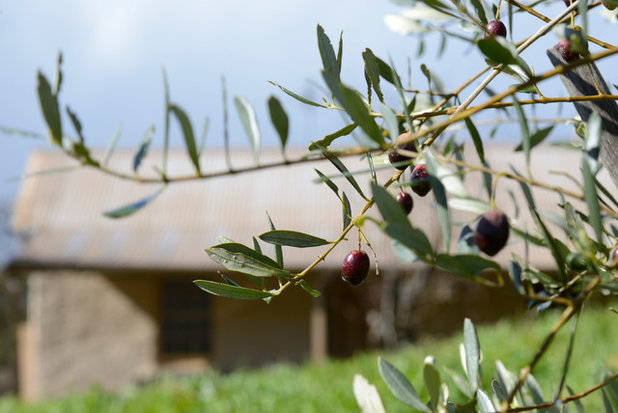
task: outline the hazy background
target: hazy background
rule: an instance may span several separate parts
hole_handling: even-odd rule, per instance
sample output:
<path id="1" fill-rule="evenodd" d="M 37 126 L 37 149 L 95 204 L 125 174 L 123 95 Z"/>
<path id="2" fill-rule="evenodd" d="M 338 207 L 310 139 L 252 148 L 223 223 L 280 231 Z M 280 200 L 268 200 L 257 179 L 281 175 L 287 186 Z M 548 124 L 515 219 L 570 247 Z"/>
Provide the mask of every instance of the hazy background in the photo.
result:
<path id="1" fill-rule="evenodd" d="M 345 121 L 340 113 L 306 106 L 285 95 L 266 81 L 273 80 L 296 92 L 316 100 L 321 99 L 321 66 L 316 39 L 316 23 L 321 24 L 335 45 L 341 29 L 344 33 L 343 82 L 365 91 L 361 53 L 367 46 L 384 59 L 392 56 L 399 72 L 407 83 L 408 58 L 411 63 L 412 86 L 425 89 L 427 84 L 418 67 L 423 62 L 442 79 L 447 89 L 451 90 L 484 66 L 476 50 L 459 41 L 450 41 L 442 60 L 435 60 L 440 36 L 430 35 L 423 56 L 417 58 L 418 41 L 416 37 L 404 37 L 389 30 L 383 22 L 384 15 L 401 11 L 402 7 L 386 0 L 360 2 L 348 0 L 304 0 L 224 1 L 114 0 L 103 2 L 76 0 L 0 1 L 0 126 L 44 133 L 45 129 L 35 92 L 37 68 L 52 79 L 58 50 L 64 54 L 64 80 L 60 97 L 62 106 L 69 104 L 81 119 L 87 144 L 104 148 L 118 125 L 123 125 L 118 147 L 135 147 L 148 126 L 154 124 L 157 130 L 152 146 L 160 146 L 163 127 L 163 103 L 162 68 L 167 70 L 172 99 L 187 111 L 199 136 L 206 115 L 211 118 L 207 146 L 214 147 L 222 144 L 221 74 L 227 78 L 231 138 L 234 145 L 246 145 L 246 138 L 240 126 L 232 101 L 234 94 L 243 96 L 256 107 L 264 147 L 276 145 L 278 140 L 268 117 L 266 100 L 272 93 L 280 99 L 290 118 L 290 146 L 304 146 L 343 125 Z M 2 161 L 0 165 L 0 199 L 5 205 L 14 199 L 20 182 L 7 180 L 21 174 L 30 149 L 47 146 L 46 141 L 0 134 Z M 539 73 L 551 67 L 543 51 L 557 42 L 551 33 L 523 55 Z M 591 34 L 606 39 L 617 39 L 616 27 L 599 18 L 598 9 L 591 12 Z M 520 39 L 539 28 L 539 20 L 526 18 L 514 28 L 514 39 Z M 608 81 L 616 83 L 617 58 L 609 58 L 601 64 Z M 542 86 L 547 96 L 565 95 L 559 83 L 555 82 Z M 559 1 L 539 9 L 551 17 L 565 6 Z M 519 139 L 518 127 L 510 127 L 497 139 Z M 172 145 L 182 145 L 177 125 L 172 123 Z M 556 105 L 538 110 L 539 116 L 556 116 Z M 496 90 L 513 82 L 508 78 L 491 84 Z M 566 138 L 572 134 L 571 128 L 564 127 L 556 133 Z M 565 104 L 561 116 L 571 116 L 575 111 Z M 64 119 L 65 132 L 72 133 L 69 123 Z"/>

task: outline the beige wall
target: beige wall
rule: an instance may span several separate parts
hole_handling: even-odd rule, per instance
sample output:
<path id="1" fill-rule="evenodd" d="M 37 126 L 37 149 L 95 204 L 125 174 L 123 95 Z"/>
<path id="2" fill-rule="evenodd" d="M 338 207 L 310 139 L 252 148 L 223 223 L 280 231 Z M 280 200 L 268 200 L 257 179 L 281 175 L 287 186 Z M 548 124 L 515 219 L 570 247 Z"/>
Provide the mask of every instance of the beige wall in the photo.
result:
<path id="1" fill-rule="evenodd" d="M 87 389 L 95 385 L 107 390 L 118 390 L 132 382 L 149 379 L 162 369 L 178 372 L 194 372 L 203 370 L 208 364 L 206 358 L 195 357 L 175 358 L 172 363 L 158 353 L 159 333 L 160 277 L 122 274 L 111 276 L 90 272 L 62 271 L 35 271 L 28 274 L 28 294 L 27 321 L 22 325 L 19 345 L 20 393 L 23 398 L 33 400 Z M 236 367 L 254 367 L 277 361 L 301 362 L 311 356 L 311 310 L 316 301 L 301 289 L 291 289 L 270 304 L 261 301 L 239 301 L 211 296 L 204 293 L 204 299 L 212 299 L 212 352 L 209 359 L 216 367 L 226 371 Z"/>
<path id="2" fill-rule="evenodd" d="M 215 297 L 213 303 L 214 320 L 213 343 L 213 355 L 218 367 L 224 371 L 237 367 L 256 367 L 270 362 L 283 361 L 302 362 L 310 357 L 311 310 L 314 298 L 299 288 L 291 288 L 268 304 L 263 301 L 245 301 L 226 299 Z"/>
<path id="3" fill-rule="evenodd" d="M 30 379 L 20 391 L 25 396 L 35 399 L 88 388 L 96 384 L 105 389 L 118 389 L 130 382 L 150 377 L 157 368 L 157 326 L 151 312 L 156 304 L 155 284 L 137 277 L 111 282 L 109 278 L 85 272 L 32 272 L 28 279 L 28 309 L 29 345 L 20 349 L 30 361 Z M 137 302 L 130 297 L 140 297 Z"/>

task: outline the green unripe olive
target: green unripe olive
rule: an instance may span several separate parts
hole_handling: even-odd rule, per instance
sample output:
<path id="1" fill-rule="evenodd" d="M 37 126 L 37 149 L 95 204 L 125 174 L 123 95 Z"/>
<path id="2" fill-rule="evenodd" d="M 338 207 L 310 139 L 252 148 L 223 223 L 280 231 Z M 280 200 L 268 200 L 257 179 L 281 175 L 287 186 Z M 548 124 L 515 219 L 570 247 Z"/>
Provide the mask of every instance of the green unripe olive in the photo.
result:
<path id="1" fill-rule="evenodd" d="M 587 269 L 587 260 L 581 253 L 571 252 L 566 259 L 566 263 L 568 267 L 574 271 L 579 272 L 583 271 Z"/>

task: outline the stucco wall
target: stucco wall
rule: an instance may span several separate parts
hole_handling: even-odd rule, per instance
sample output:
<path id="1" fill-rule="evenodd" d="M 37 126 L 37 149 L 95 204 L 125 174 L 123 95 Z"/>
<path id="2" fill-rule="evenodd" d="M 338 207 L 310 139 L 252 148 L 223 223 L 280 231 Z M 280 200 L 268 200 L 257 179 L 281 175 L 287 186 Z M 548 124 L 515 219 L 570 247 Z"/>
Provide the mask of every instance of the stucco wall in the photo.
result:
<path id="1" fill-rule="evenodd" d="M 157 326 L 152 313 L 157 303 L 156 284 L 139 277 L 129 277 L 111 280 L 104 276 L 92 273 L 67 271 L 63 272 L 34 272 L 29 275 L 28 322 L 32 335 L 30 349 L 35 374 L 30 379 L 30 398 L 45 397 L 91 387 L 94 383 L 111 390 L 120 388 L 129 382 L 149 377 L 157 368 Z"/>
<path id="2" fill-rule="evenodd" d="M 206 367 L 205 358 L 175 359 L 174 368 L 159 352 L 159 321 L 161 277 L 155 276 L 143 276 L 126 274 L 107 276 L 93 272 L 59 271 L 35 271 L 28 274 L 28 313 L 20 345 L 22 397 L 33 400 L 87 389 L 95 385 L 107 390 L 118 390 L 130 383 L 151 378 L 161 369 L 185 372 L 196 372 Z M 270 304 L 260 301 L 237 301 L 204 294 L 204 298 L 212 300 L 212 353 L 208 355 L 213 365 L 225 371 L 238 367 L 255 367 L 277 361 L 300 362 L 310 357 L 311 311 L 314 300 L 301 289 L 291 289 Z"/>
<path id="3" fill-rule="evenodd" d="M 218 367 L 224 371 L 237 367 L 256 367 L 269 362 L 282 361 L 300 362 L 310 357 L 310 316 L 313 298 L 299 288 L 291 288 L 268 304 L 262 301 L 245 301 L 217 298 L 213 300 L 214 323 L 213 340 L 214 358 Z"/>

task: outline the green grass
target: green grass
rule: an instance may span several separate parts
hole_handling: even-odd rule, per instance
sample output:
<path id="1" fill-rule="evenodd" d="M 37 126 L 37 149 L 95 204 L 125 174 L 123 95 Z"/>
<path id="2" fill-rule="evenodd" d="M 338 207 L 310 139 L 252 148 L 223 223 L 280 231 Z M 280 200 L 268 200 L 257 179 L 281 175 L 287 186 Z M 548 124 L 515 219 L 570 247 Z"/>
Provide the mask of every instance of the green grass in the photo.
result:
<path id="1" fill-rule="evenodd" d="M 308 363 L 300 367 L 278 365 L 254 371 L 241 371 L 226 375 L 213 372 L 196 377 L 180 379 L 165 378 L 144 387 L 130 387 L 117 396 L 94 389 L 86 393 L 26 406 L 13 398 L 0 399 L 0 413 L 43 413 L 121 412 L 132 413 L 153 412 L 358 412 L 352 389 L 352 381 L 355 373 L 360 373 L 377 387 L 388 412 L 402 412 L 411 410 L 395 399 L 379 377 L 376 360 L 379 354 L 404 372 L 413 383 L 422 398 L 428 399 L 422 383 L 422 364 L 426 355 L 433 355 L 444 379 L 444 366 L 461 373 L 458 347 L 462 339 L 461 333 L 444 340 L 428 339 L 393 352 L 374 352 L 362 354 L 347 360 L 333 360 L 317 365 Z M 599 382 L 602 373 L 608 369 L 618 371 L 618 336 L 616 328 L 618 315 L 605 310 L 587 309 L 579 321 L 572 363 L 566 383 L 577 393 Z M 485 388 L 494 371 L 495 360 L 500 359 L 510 371 L 517 371 L 528 362 L 557 318 L 557 313 L 543 315 L 536 320 L 524 319 L 514 322 L 503 321 L 495 325 L 477 327 L 483 355 L 482 368 Z M 569 324 L 557 337 L 548 354 L 533 372 L 547 399 L 556 390 L 568 339 Z M 600 393 L 583 400 L 587 411 L 602 411 Z M 461 401 L 463 396 L 456 390 L 456 386 L 447 378 L 452 398 Z"/>

